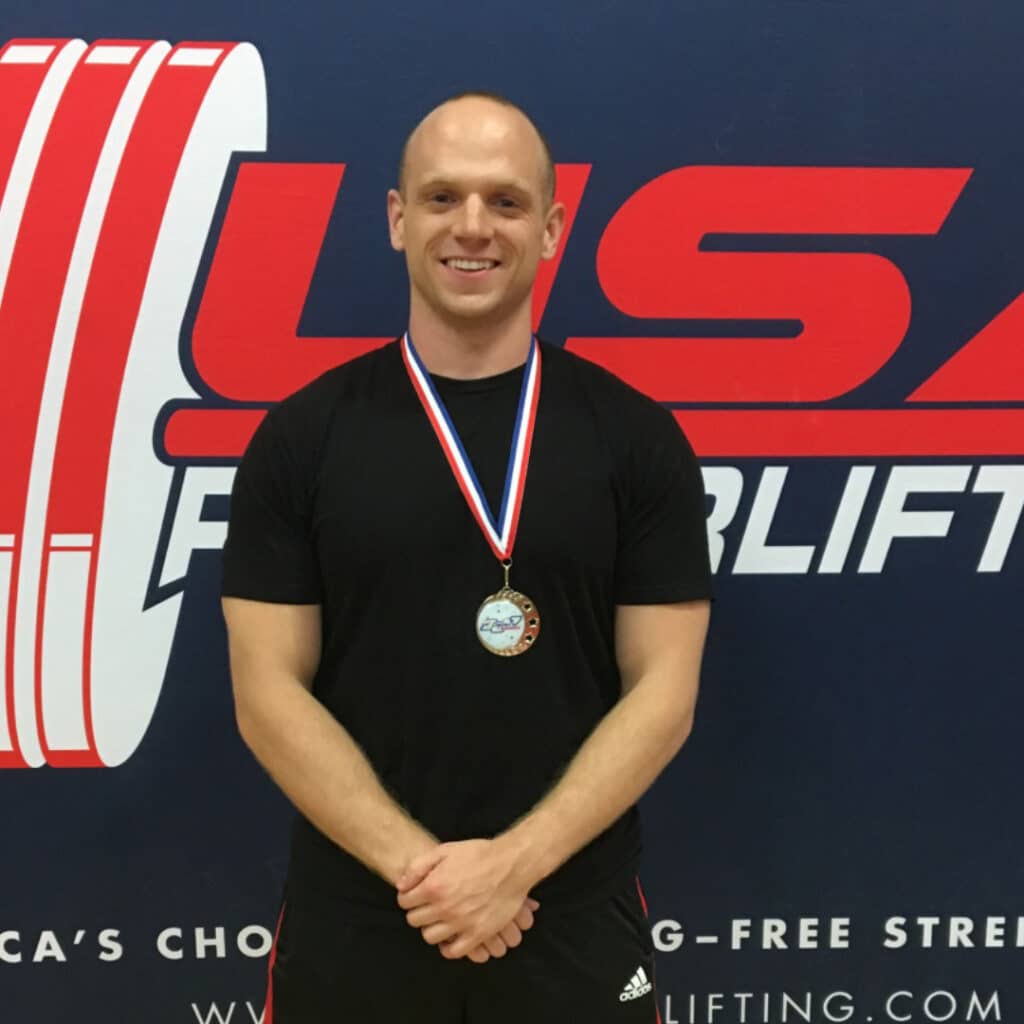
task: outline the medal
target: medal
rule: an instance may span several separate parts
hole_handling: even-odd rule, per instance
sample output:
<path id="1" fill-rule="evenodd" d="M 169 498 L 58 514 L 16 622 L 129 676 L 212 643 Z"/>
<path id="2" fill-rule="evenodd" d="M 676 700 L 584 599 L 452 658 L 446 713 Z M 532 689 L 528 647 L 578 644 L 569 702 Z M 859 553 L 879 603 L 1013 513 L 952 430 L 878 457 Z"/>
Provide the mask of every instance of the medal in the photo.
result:
<path id="1" fill-rule="evenodd" d="M 462 493 L 477 523 L 504 570 L 504 586 L 495 593 L 485 598 L 477 611 L 475 625 L 476 635 L 485 649 L 498 656 L 511 656 L 523 653 L 535 643 L 540 627 L 540 615 L 533 600 L 509 586 L 511 559 L 523 497 L 540 389 L 540 349 L 536 337 L 532 338 L 517 411 L 500 513 L 495 520 L 453 423 L 407 332 L 402 339 L 402 355 L 409 376 Z"/>
<path id="2" fill-rule="evenodd" d="M 523 653 L 533 644 L 539 632 L 540 618 L 535 605 L 528 597 L 510 588 L 508 584 L 508 577 L 511 559 L 502 563 L 505 570 L 505 584 L 499 591 L 485 599 L 477 612 L 476 625 L 477 635 L 484 647 L 493 653 L 502 656 L 511 656 Z"/>

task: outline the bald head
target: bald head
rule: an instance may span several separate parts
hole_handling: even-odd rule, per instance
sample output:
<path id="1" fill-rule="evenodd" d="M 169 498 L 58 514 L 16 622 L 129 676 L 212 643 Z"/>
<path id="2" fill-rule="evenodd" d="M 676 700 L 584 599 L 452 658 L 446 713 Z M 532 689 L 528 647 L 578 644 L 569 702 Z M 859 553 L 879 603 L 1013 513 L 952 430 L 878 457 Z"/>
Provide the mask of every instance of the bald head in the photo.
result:
<path id="1" fill-rule="evenodd" d="M 529 162 L 535 167 L 537 181 L 545 206 L 551 206 L 555 188 L 555 168 L 548 143 L 532 120 L 515 104 L 499 95 L 485 92 L 468 92 L 448 99 L 429 112 L 412 131 L 403 145 L 399 167 L 399 191 L 405 197 L 409 175 L 421 165 L 423 155 L 435 152 L 439 147 L 477 149 L 503 145 L 512 146 L 521 153 L 533 150 L 535 158 Z"/>

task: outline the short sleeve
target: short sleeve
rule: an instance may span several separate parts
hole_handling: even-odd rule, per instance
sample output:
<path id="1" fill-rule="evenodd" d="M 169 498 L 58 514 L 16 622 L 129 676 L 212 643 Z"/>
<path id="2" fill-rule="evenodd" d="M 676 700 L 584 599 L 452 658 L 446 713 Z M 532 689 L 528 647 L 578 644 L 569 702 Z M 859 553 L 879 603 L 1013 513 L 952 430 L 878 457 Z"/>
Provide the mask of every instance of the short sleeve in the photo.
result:
<path id="1" fill-rule="evenodd" d="M 303 446 L 298 438 L 289 438 L 276 409 L 266 416 L 252 438 L 238 468 L 232 489 L 227 537 L 223 552 L 222 595 L 277 603 L 308 604 L 322 603 L 321 579 L 311 531 L 311 502 L 313 490 L 307 459 L 300 458 Z"/>
<path id="2" fill-rule="evenodd" d="M 688 441 L 670 411 L 654 406 L 633 434 L 626 466 L 622 518 L 620 522 L 615 577 L 615 600 L 617 604 L 654 604 L 706 599 L 713 597 L 706 525 L 705 495 L 699 463 Z"/>

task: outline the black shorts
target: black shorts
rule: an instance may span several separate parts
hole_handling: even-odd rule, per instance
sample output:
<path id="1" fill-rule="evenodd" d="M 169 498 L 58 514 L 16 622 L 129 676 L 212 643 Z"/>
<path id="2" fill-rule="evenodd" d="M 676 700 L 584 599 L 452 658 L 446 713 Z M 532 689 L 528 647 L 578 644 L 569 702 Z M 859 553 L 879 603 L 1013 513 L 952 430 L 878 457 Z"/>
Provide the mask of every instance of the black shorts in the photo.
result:
<path id="1" fill-rule="evenodd" d="M 634 878 L 626 887 L 593 906 L 561 912 L 541 905 L 520 946 L 482 964 L 443 958 L 437 947 L 426 944 L 420 931 L 408 925 L 400 909 L 375 921 L 338 920 L 337 903 L 327 915 L 310 901 L 289 898 L 284 905 L 271 958 L 265 1024 L 557 1024 L 584 1020 L 597 1024 L 662 1024 L 654 988 L 653 942 L 639 879 Z"/>

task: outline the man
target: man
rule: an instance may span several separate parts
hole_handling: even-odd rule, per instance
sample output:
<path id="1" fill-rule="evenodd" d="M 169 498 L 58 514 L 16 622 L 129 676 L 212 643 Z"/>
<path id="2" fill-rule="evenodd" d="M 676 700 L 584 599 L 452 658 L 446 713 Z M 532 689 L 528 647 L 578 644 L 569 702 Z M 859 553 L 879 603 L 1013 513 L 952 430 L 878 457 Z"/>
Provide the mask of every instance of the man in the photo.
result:
<path id="1" fill-rule="evenodd" d="M 691 728 L 711 593 L 702 490 L 696 458 L 669 413 L 607 372 L 530 336 L 531 292 L 539 261 L 555 255 L 566 214 L 554 197 L 554 170 L 546 144 L 524 112 L 497 96 L 466 93 L 437 107 L 413 131 L 403 153 L 399 187 L 387 199 L 391 244 L 405 254 L 410 282 L 409 331 L 404 338 L 328 372 L 271 411 L 253 438 L 237 474 L 224 561 L 224 604 L 239 729 L 246 742 L 298 809 L 286 895 L 272 962 L 268 1020 L 281 1024 L 344 1020 L 360 1024 L 543 1024 L 548 1021 L 655 1021 L 653 950 L 636 869 L 641 847 L 636 802 L 684 742 Z"/>

